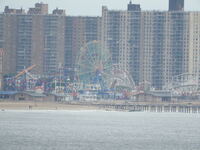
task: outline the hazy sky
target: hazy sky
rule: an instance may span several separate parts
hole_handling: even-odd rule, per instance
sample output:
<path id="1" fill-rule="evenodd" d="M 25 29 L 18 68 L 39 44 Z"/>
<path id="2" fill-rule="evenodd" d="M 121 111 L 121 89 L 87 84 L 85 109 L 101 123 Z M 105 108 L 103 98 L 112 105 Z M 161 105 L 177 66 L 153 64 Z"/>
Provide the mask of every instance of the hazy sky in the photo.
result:
<path id="1" fill-rule="evenodd" d="M 66 10 L 66 14 L 69 15 L 90 15 L 94 16 L 101 15 L 101 6 L 104 5 L 108 6 L 109 9 L 126 9 L 127 5 L 127 4 L 130 0 L 0 0 L 0 11 L 2 12 L 5 6 L 6 5 L 8 5 L 12 8 L 18 8 L 22 7 L 26 9 L 26 11 L 29 7 L 33 7 L 36 2 L 41 2 L 48 3 L 49 5 L 49 9 L 50 11 L 56 7 L 61 8 Z M 135 3 L 140 3 L 143 10 L 167 10 L 168 8 L 168 0 L 132 0 Z M 196 11 L 200 11 L 200 0 L 185 0 L 185 10 Z"/>

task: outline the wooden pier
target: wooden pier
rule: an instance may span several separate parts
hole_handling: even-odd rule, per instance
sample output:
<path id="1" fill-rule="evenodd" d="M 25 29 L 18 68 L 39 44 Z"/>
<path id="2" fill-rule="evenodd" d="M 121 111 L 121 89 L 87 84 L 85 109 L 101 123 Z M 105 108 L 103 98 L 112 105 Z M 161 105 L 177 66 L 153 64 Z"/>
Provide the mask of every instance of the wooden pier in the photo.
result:
<path id="1" fill-rule="evenodd" d="M 159 113 L 165 112 L 182 113 L 200 113 L 200 105 L 196 105 L 174 104 L 167 104 L 169 105 L 163 104 L 130 104 L 98 104 L 98 107 L 102 109 L 109 110 L 125 111 L 134 112 L 139 112 L 137 111 L 144 112 L 161 112 Z"/>

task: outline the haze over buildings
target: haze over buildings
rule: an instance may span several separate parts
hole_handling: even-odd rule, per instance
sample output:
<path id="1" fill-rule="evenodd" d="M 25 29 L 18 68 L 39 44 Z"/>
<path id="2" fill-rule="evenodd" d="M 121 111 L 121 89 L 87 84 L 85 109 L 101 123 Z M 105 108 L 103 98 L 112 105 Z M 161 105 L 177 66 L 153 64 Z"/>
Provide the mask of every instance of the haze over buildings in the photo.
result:
<path id="1" fill-rule="evenodd" d="M 200 55 L 200 12 L 192 12 L 184 11 L 184 0 L 169 0 L 169 11 L 142 11 L 140 4 L 129 3 L 127 10 L 111 10 L 105 6 L 102 7 L 102 17 L 74 17 L 66 15 L 65 10 L 56 8 L 52 13 L 48 14 L 48 4 L 38 3 L 27 11 L 20 9 L 12 9 L 5 7 L 4 13 L 0 14 L 0 48 L 4 48 L 5 54 L 3 61 L 3 70 L 4 74 L 9 74 L 18 72 L 36 63 L 35 73 L 48 75 L 56 73 L 60 64 L 64 65 L 69 74 L 73 74 L 76 55 L 80 48 L 84 46 L 87 42 L 95 40 L 101 40 L 102 44 L 107 47 L 111 52 L 113 62 L 125 70 L 130 72 L 136 84 L 143 82 L 148 82 L 157 89 L 162 89 L 164 85 L 170 82 L 173 76 L 179 75 L 185 73 L 194 73 L 199 75 Z"/>

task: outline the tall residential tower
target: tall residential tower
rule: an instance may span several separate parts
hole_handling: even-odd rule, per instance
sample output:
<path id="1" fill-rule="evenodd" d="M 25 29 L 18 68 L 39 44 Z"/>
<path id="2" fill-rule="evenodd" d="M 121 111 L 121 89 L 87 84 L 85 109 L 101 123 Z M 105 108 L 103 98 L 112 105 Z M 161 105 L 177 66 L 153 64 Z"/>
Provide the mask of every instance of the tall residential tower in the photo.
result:
<path id="1" fill-rule="evenodd" d="M 108 10 L 107 7 L 103 7 L 102 22 L 102 42 L 111 50 L 113 62 L 119 64 L 121 68 L 130 72 L 137 86 L 140 82 L 148 82 L 156 89 L 161 89 L 172 80 L 173 77 L 179 75 L 186 73 L 195 73 L 199 72 L 198 65 L 200 62 L 199 48 L 200 44 L 200 37 L 197 37 L 200 29 L 199 23 L 200 17 L 200 12 L 183 12 L 183 7 L 184 1 L 180 1 L 180 4 L 174 0 L 170 1 L 170 5 L 175 4 L 176 9 L 173 11 L 142 11 L 139 9 L 139 5 L 132 4 L 131 1 L 128 5 L 128 11 L 116 10 Z"/>
<path id="2" fill-rule="evenodd" d="M 30 8 L 27 12 L 22 9 L 12 9 L 7 6 L 5 8 L 4 13 L 0 14 L 0 48 L 3 48 L 5 50 L 3 70 L 4 74 L 14 74 L 21 71 L 26 68 L 32 65 L 37 65 L 32 71 L 37 74 L 46 75 L 55 75 L 59 71 L 58 67 L 62 65 L 64 67 L 70 72 L 74 70 L 75 65 L 76 56 L 80 49 L 82 47 L 88 42 L 96 40 L 100 41 L 101 29 L 101 17 L 86 17 L 66 16 L 65 10 L 60 9 L 56 8 L 50 15 L 48 12 L 48 4 L 40 3 L 36 3 L 34 8 Z"/>
<path id="3" fill-rule="evenodd" d="M 169 0 L 169 11 L 183 11 L 184 9 L 184 0 Z"/>

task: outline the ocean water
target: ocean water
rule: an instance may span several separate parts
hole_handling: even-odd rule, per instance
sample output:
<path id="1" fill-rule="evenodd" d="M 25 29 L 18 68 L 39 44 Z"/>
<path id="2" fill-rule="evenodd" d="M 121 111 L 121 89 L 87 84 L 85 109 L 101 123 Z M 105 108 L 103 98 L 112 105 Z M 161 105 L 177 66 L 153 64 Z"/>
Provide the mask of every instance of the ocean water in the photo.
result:
<path id="1" fill-rule="evenodd" d="M 200 150 L 200 114 L 163 113 L 154 113 L 132 112 L 117 112 L 95 111 L 0 111 L 0 150 Z"/>

